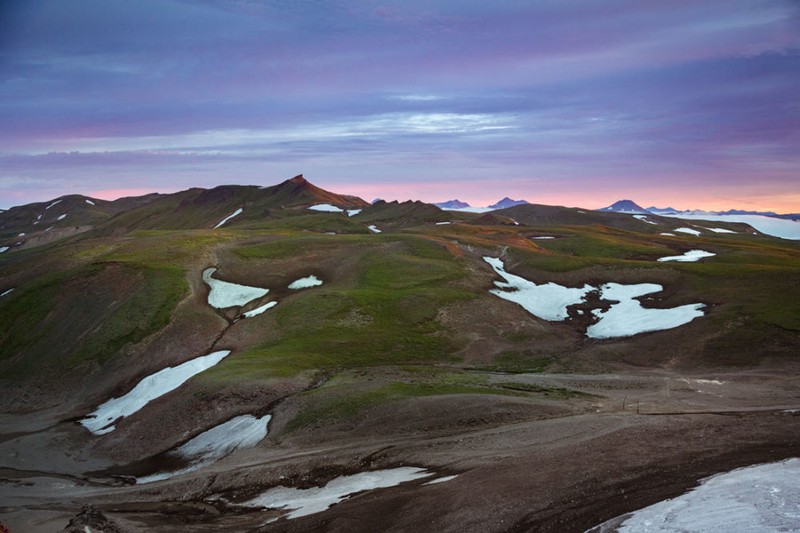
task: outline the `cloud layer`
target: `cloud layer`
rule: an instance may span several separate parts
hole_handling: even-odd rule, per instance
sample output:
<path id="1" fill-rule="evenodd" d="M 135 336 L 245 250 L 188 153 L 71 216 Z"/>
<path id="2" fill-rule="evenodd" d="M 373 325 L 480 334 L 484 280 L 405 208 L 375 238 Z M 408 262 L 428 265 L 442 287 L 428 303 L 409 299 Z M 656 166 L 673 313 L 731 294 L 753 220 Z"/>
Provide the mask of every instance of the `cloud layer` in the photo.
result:
<path id="1" fill-rule="evenodd" d="M 301 172 L 322 186 L 360 195 L 441 200 L 457 195 L 476 204 L 494 201 L 498 191 L 537 202 L 598 207 L 628 195 L 643 203 L 669 203 L 677 207 L 752 207 L 800 211 L 796 173 L 800 165 L 800 12 L 795 2 L 776 0 L 641 1 L 477 2 L 219 0 L 110 2 L 97 0 L 4 3 L 0 11 L 0 199 L 1 207 L 77 192 L 110 194 L 121 189 L 164 191 L 226 183 L 274 183 Z"/>

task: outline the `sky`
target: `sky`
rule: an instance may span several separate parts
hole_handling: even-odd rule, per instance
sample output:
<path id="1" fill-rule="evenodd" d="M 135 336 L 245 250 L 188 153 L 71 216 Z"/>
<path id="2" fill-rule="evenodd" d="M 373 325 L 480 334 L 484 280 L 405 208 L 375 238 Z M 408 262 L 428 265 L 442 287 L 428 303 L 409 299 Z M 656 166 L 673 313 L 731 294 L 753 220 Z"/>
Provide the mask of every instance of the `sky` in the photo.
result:
<path id="1" fill-rule="evenodd" d="M 538 203 L 599 208 L 626 197 L 644 206 L 800 212 L 800 2 L 793 0 L 175 0 L 0 0 L 0 209 L 74 193 L 106 198 L 233 184 L 273 185 L 301 173 L 312 183 L 332 191 L 372 198 L 442 201 L 456 198 L 481 207 L 508 196 Z"/>

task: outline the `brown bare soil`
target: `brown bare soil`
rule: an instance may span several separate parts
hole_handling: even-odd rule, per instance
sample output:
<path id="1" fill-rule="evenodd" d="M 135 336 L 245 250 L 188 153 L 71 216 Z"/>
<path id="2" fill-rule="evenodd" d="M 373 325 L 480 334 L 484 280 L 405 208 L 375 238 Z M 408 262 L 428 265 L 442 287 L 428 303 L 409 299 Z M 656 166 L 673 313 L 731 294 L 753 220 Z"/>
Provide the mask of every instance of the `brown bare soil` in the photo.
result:
<path id="1" fill-rule="evenodd" d="M 800 416 L 790 410 L 800 406 L 800 388 L 790 373 L 770 370 L 691 376 L 665 371 L 588 375 L 564 374 L 492 374 L 493 381 L 585 392 L 580 398 L 537 399 L 491 395 L 465 395 L 410 398 L 368 409 L 345 421 L 324 421 L 300 431 L 284 432 L 297 404 L 290 401 L 276 405 L 270 436 L 254 449 L 240 452 L 202 470 L 169 480 L 140 486 L 129 485 L 109 475 L 113 467 L 93 478 L 69 472 L 72 459 L 40 461 L 50 448 L 86 440 L 84 434 L 61 424 L 47 431 L 29 434 L 24 454 L 17 438 L 0 443 L 5 458 L 11 453 L 35 455 L 20 471 L 5 459 L 0 488 L 0 520 L 14 531 L 52 531 L 62 528 L 87 505 L 93 505 L 121 531 L 583 531 L 613 517 L 681 493 L 705 476 L 743 466 L 800 455 Z M 402 465 L 424 467 L 440 475 L 458 475 L 453 481 L 427 486 L 424 480 L 356 495 L 324 512 L 292 520 L 283 518 L 265 526 L 276 511 L 256 511 L 236 504 L 278 484 L 306 487 L 322 484 L 339 475 Z M 114 445 L 131 446 L 136 439 L 134 431 L 123 431 L 122 424 Z M 88 453 L 80 467 L 102 463 Z M 41 464 L 47 471 L 23 471 L 33 464 Z M 169 427 L 166 416 L 157 427 Z"/>

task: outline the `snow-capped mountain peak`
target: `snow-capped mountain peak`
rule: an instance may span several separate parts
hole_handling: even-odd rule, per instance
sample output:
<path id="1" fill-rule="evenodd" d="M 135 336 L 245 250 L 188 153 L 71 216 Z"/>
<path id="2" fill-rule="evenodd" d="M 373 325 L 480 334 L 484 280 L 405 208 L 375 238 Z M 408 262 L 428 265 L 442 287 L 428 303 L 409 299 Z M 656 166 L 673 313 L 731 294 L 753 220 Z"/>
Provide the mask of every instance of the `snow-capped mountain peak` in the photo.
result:
<path id="1" fill-rule="evenodd" d="M 623 199 L 618 201 L 607 207 L 598 210 L 600 211 L 633 214 L 647 214 L 651 212 L 640 206 L 631 200 L 627 199 Z"/>

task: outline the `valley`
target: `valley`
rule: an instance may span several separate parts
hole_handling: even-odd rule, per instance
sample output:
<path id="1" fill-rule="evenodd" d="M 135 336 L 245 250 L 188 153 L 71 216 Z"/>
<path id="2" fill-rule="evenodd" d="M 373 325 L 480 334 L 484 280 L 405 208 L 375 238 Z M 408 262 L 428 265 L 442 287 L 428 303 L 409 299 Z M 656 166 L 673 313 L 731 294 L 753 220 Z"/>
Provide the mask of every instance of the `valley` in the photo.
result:
<path id="1" fill-rule="evenodd" d="M 272 187 L 230 186 L 107 202 L 75 196 L 0 212 L 4 251 L 0 258 L 0 522 L 17 531 L 93 531 L 580 531 L 686 491 L 704 477 L 736 468 L 800 456 L 800 244 L 758 233 L 744 223 L 702 221 L 526 204 L 480 213 L 446 211 L 422 202 L 369 202 L 323 190 L 299 176 Z M 295 513 L 272 502 L 327 485 L 348 489 L 313 513 Z M 214 360 L 176 378 L 169 373 L 215 353 Z M 111 402 L 136 397 L 124 410 Z"/>

